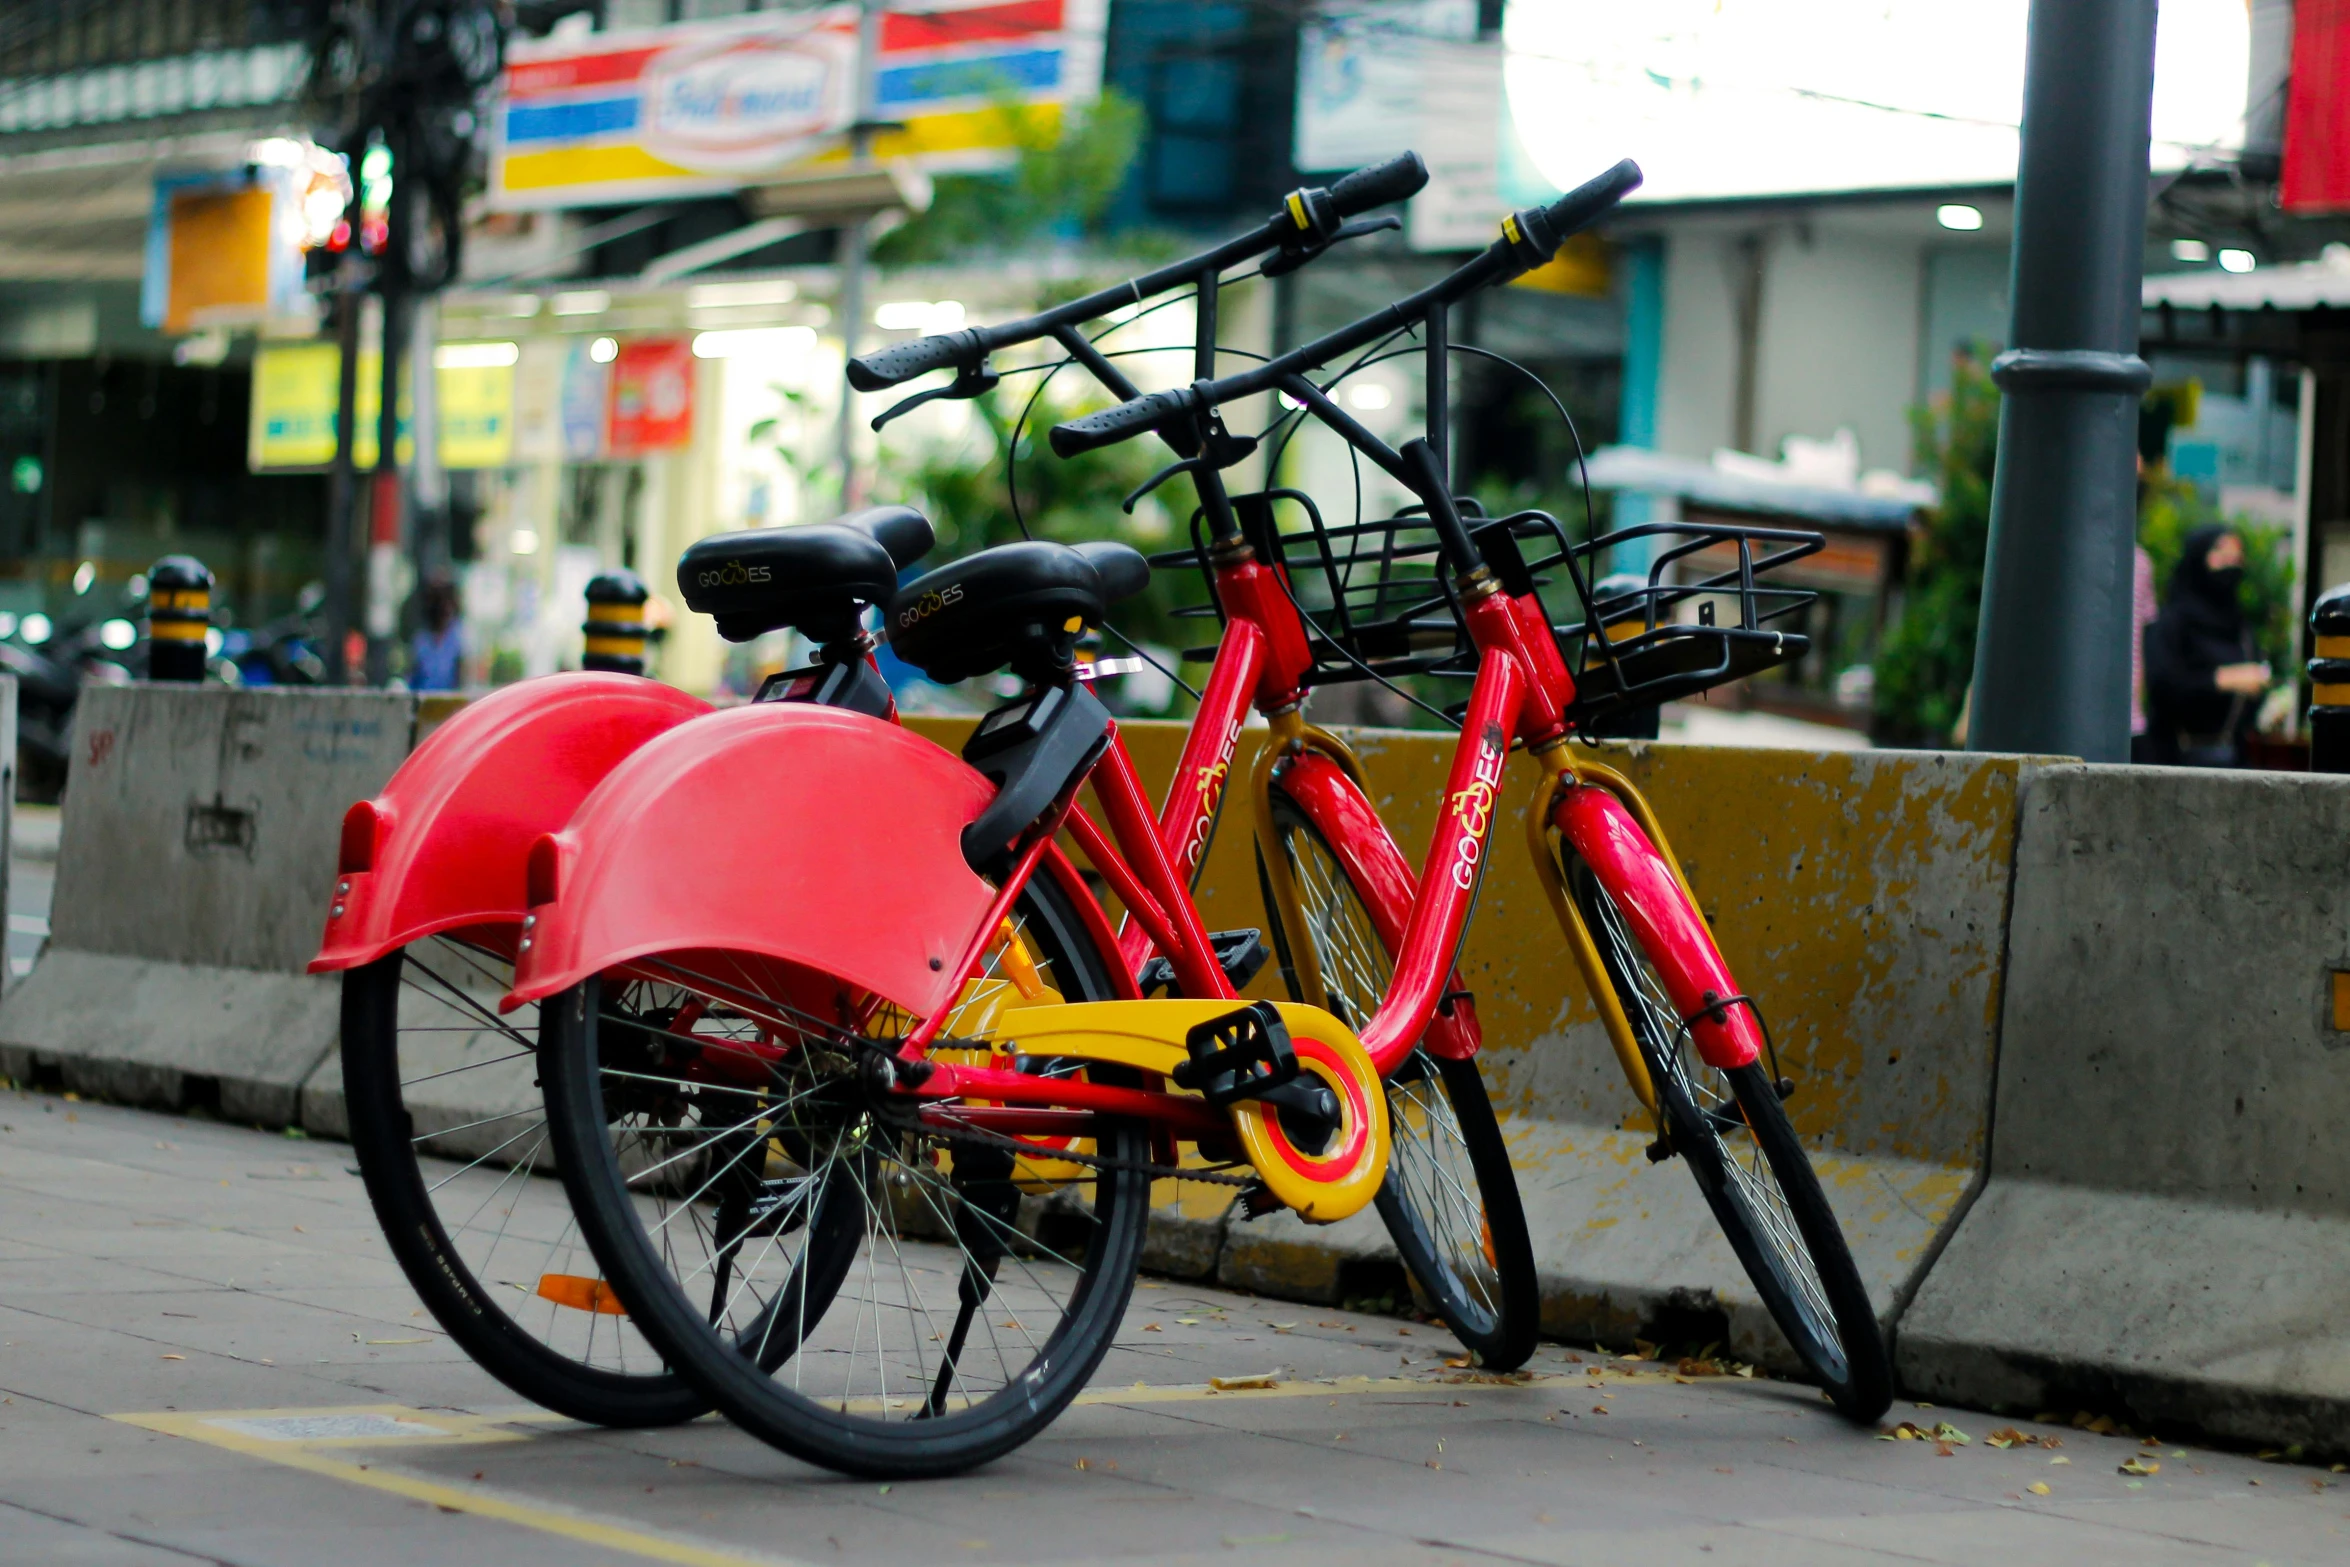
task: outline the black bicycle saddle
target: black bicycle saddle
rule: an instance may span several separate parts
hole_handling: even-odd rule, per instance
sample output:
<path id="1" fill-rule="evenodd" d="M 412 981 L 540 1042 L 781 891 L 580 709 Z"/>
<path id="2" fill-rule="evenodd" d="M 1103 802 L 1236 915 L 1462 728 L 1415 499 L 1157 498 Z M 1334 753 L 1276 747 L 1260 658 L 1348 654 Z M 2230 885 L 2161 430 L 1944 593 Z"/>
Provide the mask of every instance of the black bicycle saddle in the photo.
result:
<path id="1" fill-rule="evenodd" d="M 722 533 L 695 542 L 680 557 L 677 582 L 687 607 L 714 616 L 722 638 L 742 643 L 774 629 L 796 629 L 820 643 L 839 642 L 855 635 L 862 606 L 886 602 L 896 589 L 898 572 L 926 555 L 936 539 L 930 522 L 919 512 L 903 505 L 863 509 L 826 523 Z"/>
<path id="2" fill-rule="evenodd" d="M 1140 554 L 1126 545 L 1103 541 L 1072 545 L 1032 540 L 991 548 L 940 567 L 909 584 L 888 601 L 885 630 L 897 656 L 935 682 L 949 684 L 1009 666 L 1027 678 L 1048 681 L 1072 668 L 1075 643 L 1085 629 L 1100 624 L 1109 606 L 1144 589 L 1151 569 Z"/>

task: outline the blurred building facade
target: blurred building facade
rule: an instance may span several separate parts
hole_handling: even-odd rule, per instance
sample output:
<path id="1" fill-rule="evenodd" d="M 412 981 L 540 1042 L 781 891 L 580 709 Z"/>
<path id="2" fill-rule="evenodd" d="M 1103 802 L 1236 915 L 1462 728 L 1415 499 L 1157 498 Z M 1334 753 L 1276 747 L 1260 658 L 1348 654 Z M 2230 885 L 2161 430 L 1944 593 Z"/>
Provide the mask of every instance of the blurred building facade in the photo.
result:
<path id="1" fill-rule="evenodd" d="M 1947 386 L 1951 353 L 2004 336 L 2010 184 L 1965 159 L 1918 163 L 1933 177 L 1826 189 L 1803 158 L 1729 189 L 1693 183 L 1664 131 L 1705 104 L 1664 44 L 1584 0 L 906 0 L 891 7 L 873 99 L 879 152 L 916 170 L 899 201 L 1008 155 L 988 116 L 1013 88 L 1028 111 L 1067 115 L 1106 86 L 1141 110 L 1141 142 L 1098 235 L 1055 233 L 1012 254 L 883 265 L 863 282 L 855 335 L 863 346 L 1022 311 L 1191 240 L 1259 219 L 1290 188 L 1414 146 L 1437 174 L 1403 227 L 1227 299 L 1226 341 L 1249 353 L 1295 344 L 1429 279 L 1487 241 L 1496 216 L 1629 154 L 1655 166 L 1656 187 L 1554 267 L 1464 308 L 1453 396 L 1460 481 L 1496 502 L 1628 520 L 1755 493 L 1800 520 L 1806 485 L 1851 495 L 1814 659 L 1782 696 L 1812 710 L 1848 705 L 1897 588 L 1915 466 L 1910 413 Z M 627 97 L 609 63 L 738 29 L 855 29 L 855 9 L 741 0 L 608 0 L 520 7 L 507 102 L 485 106 L 488 194 L 471 209 L 465 272 L 419 330 L 435 368 L 408 395 L 445 485 L 479 681 L 540 672 L 576 661 L 579 589 L 600 568 L 627 564 L 671 598 L 670 562 L 687 541 L 722 528 L 813 520 L 860 494 L 893 493 L 973 441 L 968 409 L 941 404 L 875 438 L 861 424 L 884 404 L 860 398 L 842 468 L 843 222 L 756 177 L 717 179 L 674 147 L 614 129 Z M 233 614 L 252 624 L 286 612 L 320 569 L 333 354 L 298 288 L 251 308 L 180 311 L 156 289 L 188 182 L 258 180 L 315 136 L 301 91 L 323 7 L 304 0 L 0 0 L 0 532 L 0 612 L 94 619 L 155 554 L 185 549 L 213 563 Z M 2350 529 L 2313 516 L 2303 405 L 2325 377 L 2323 304 L 2297 335 L 2213 323 L 2282 306 L 2233 296 L 2214 307 L 2159 303 L 2148 330 L 2158 380 L 2197 383 L 2203 423 L 2172 430 L 2170 454 L 2241 505 L 2293 521 L 2310 554 Z M 2338 237 L 2324 204 L 2278 211 L 2295 49 L 2312 47 L 2288 0 L 2252 0 L 2237 135 L 2157 175 L 2147 271 L 2255 280 Z M 694 689 L 742 687 L 756 672 L 688 617 L 668 627 L 659 672 Z M 1400 429 L 1421 415 L 1416 359 L 1368 367 L 1343 394 L 1366 424 Z M 1278 477 L 1342 499 L 1357 483 L 1336 447 L 1306 439 Z M 1616 447 L 1656 459 L 1601 467 L 1587 497 L 1578 461 Z M 1151 345 L 1181 342 L 1189 326 L 1177 311 L 1134 329 Z M 1181 354 L 1136 361 L 1147 384 L 1188 378 Z M 1615 84 L 1663 83 L 1653 114 Z"/>

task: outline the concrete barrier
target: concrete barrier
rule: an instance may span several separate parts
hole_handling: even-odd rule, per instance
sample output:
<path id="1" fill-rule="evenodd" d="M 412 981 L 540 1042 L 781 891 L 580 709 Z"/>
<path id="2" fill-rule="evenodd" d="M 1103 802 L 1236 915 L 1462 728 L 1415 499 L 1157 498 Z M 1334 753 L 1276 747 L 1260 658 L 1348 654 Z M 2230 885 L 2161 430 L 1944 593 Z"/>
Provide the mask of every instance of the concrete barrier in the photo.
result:
<path id="1" fill-rule="evenodd" d="M 1601 748 L 1652 798 L 1736 976 L 1761 1002 L 1798 1093 L 1789 1108 L 1810 1146 L 1883 1320 L 1895 1320 L 1981 1179 L 1987 1152 L 2019 759 L 1935 753 L 1750 750 L 1634 744 Z M 1651 1133 L 1618 1068 L 1512 823 L 1503 824 L 1461 963 L 1486 1030 L 1485 1067 L 1519 1171 L 1542 1276 L 1545 1331 L 1566 1339 L 1723 1341 L 1769 1365 L 1793 1363 L 1683 1165 L 1645 1160 Z M 1226 1193 L 1165 1184 L 1150 1247 L 1151 1265 L 1269 1294 L 1320 1301 L 1402 1296 L 1405 1275 L 1374 1213 L 1322 1230 L 1281 1214 L 1244 1224 L 1225 1217 Z M 1429 840 L 1451 738 L 1440 734 L 1350 731 L 1382 812 L 1415 863 Z M 1231 795 L 1198 891 L 1210 927 L 1264 924 L 1244 801 Z M 1136 723 L 1124 729 L 1145 781 L 1160 789 L 1180 749 L 1180 726 Z M 1522 803 L 1539 770 L 1519 757 L 1504 793 Z M 942 743 L 958 744 L 966 724 L 924 721 Z M 1257 739 L 1243 737 L 1232 774 L 1243 778 Z M 1270 965 L 1251 990 L 1274 995 L 1281 981 Z"/>
<path id="2" fill-rule="evenodd" d="M 275 1125 L 295 1118 L 298 1090 L 337 1042 L 337 982 L 301 973 L 322 928 L 341 815 L 349 803 L 378 789 L 412 746 L 416 699 L 397 693 L 144 685 L 88 688 L 80 700 L 55 882 L 49 946 L 29 976 L 0 1000 L 0 1071 L 19 1078 L 54 1077 L 70 1088 L 118 1100 L 176 1108 L 206 1103 L 233 1118 Z"/>
<path id="3" fill-rule="evenodd" d="M 1901 1323 L 1896 1365 L 1919 1395 L 2027 1411 L 2088 1407 L 2130 1412 L 2143 1422 L 2338 1451 L 2350 1445 L 2350 1009 L 2350 778 L 2052 766 L 2025 780 L 1991 1180 Z"/>

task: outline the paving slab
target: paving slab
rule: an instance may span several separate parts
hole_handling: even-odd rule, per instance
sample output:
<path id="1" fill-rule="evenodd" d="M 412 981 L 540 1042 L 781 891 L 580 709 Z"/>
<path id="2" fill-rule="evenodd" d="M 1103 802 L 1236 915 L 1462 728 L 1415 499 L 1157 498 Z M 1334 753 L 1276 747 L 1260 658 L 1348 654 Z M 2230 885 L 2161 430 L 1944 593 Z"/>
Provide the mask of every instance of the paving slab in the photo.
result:
<path id="1" fill-rule="evenodd" d="M 1679 1377 L 1673 1368 L 1550 1342 L 1517 1382 L 1472 1373 L 1440 1326 L 1146 1278 L 1095 1384 L 1047 1434 L 1007 1459 L 955 1480 L 886 1486 L 815 1471 L 710 1419 L 662 1431 L 598 1432 L 531 1410 L 465 1361 L 418 1310 L 383 1248 L 345 1148 L 218 1124 L 11 1090 L 0 1097 L 0 1564 L 214 1562 L 246 1567 L 431 1563 L 1023 1563 L 1748 1563 L 2190 1561 L 2341 1562 L 2350 1544 L 2350 1489 L 2327 1470 L 2051 1426 L 2026 1428 L 2062 1447 L 1990 1448 L 2008 1417 L 1898 1405 L 1894 1418 L 1959 1426 L 1973 1440 L 1950 1453 L 1844 1426 L 1808 1387 L 1767 1378 Z M 1275 1370 L 1271 1391 L 1216 1394 L 1209 1376 Z M 2116 1472 L 2133 1455 L 2162 1466 L 2141 1479 Z"/>

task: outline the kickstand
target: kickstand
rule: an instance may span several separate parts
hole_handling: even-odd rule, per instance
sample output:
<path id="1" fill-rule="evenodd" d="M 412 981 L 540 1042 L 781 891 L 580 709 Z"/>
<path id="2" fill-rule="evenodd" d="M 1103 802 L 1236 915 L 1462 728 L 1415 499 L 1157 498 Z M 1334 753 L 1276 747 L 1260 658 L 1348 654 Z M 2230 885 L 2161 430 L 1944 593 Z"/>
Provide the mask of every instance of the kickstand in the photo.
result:
<path id="1" fill-rule="evenodd" d="M 967 1257 L 960 1286 L 958 1315 L 948 1340 L 936 1380 L 919 1418 L 935 1418 L 943 1414 L 945 1401 L 950 1391 L 973 1318 L 989 1292 L 1000 1264 L 1000 1255 L 984 1261 Z"/>
<path id="2" fill-rule="evenodd" d="M 1013 1180 L 1014 1161 L 1010 1154 L 989 1148 L 959 1151 L 955 1183 L 961 1201 L 954 1222 L 956 1238 L 964 1254 L 964 1267 L 958 1290 L 959 1309 L 934 1384 L 918 1418 L 936 1418 L 943 1414 L 973 1319 L 990 1292 L 1007 1249 L 1004 1238 L 1016 1222 L 1020 1194 Z"/>

